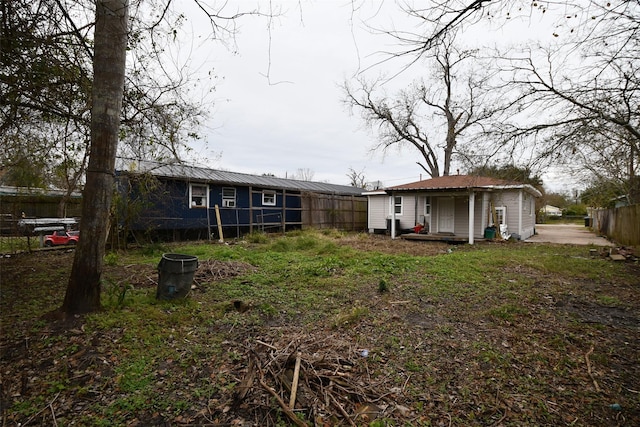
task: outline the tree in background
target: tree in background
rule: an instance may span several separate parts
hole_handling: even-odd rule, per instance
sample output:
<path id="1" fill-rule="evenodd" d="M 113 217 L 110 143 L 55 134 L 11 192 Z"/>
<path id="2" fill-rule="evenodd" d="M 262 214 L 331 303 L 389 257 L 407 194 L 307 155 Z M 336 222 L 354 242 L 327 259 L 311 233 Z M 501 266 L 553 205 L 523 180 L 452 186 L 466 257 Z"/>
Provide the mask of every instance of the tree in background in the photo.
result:
<path id="1" fill-rule="evenodd" d="M 426 55 L 430 64 L 430 78 L 414 81 L 413 85 L 400 91 L 397 95 L 389 97 L 381 91 L 381 81 L 370 83 L 363 78 L 358 81 L 359 88 L 355 89 L 344 83 L 347 104 L 353 109 L 360 111 L 365 122 L 378 133 L 379 143 L 372 148 L 386 152 L 390 149 L 408 146 L 420 153 L 421 160 L 416 162 L 431 178 L 450 174 L 452 160 L 462 136 L 474 127 L 479 127 L 502 109 L 497 102 L 488 102 L 484 88 L 490 76 L 478 66 L 478 51 L 462 49 L 455 45 L 455 34 L 451 33 L 433 47 L 433 53 Z"/>
<path id="2" fill-rule="evenodd" d="M 510 164 L 500 166 L 495 165 L 489 166 L 479 166 L 473 167 L 468 170 L 467 174 L 472 175 L 492 177 L 509 181 L 512 181 L 524 184 L 528 184 L 539 190 L 540 192 L 544 193 L 543 180 L 539 175 L 533 173 L 529 167 L 521 167 Z"/>
<path id="3" fill-rule="evenodd" d="M 1 50 L 0 87 L 4 96 L 0 99 L 0 140 L 4 149 L 0 151 L 0 169 L 13 185 L 34 185 L 33 179 L 21 182 L 16 180 L 23 172 L 25 164 L 35 164 L 34 173 L 40 174 L 36 186 L 64 188 L 68 195 L 82 188 L 90 144 L 93 48 L 92 43 L 94 23 L 93 10 L 87 5 L 72 1 L 44 0 L 37 2 L 25 0 L 0 3 Z M 176 42 L 174 32 L 179 30 L 185 19 L 183 14 L 172 12 L 170 0 L 159 2 L 135 2 L 128 53 L 130 59 L 127 68 L 118 156 L 156 161 L 181 160 L 190 155 L 188 142 L 199 138 L 198 129 L 208 108 L 206 93 L 191 96 L 196 78 L 178 61 L 187 59 L 170 58 L 168 44 Z M 220 35 L 226 31 L 225 26 L 212 25 L 212 34 Z M 208 16 L 224 18 L 202 4 Z M 210 84 L 200 80 L 199 92 Z"/>
<path id="4" fill-rule="evenodd" d="M 487 166 L 472 166 L 468 169 L 467 174 L 472 175 L 492 177 L 509 181 L 517 182 L 523 184 L 528 184 L 532 186 L 542 193 L 543 197 L 540 199 L 536 199 L 536 213 L 545 205 L 549 204 L 545 191 L 542 178 L 538 175 L 533 173 L 529 167 L 520 167 L 510 164 L 499 166 L 495 165 Z"/>
<path id="5" fill-rule="evenodd" d="M 172 74 L 165 54 L 164 43 L 173 40 L 184 14 L 172 14 L 171 0 L 160 2 L 136 2 L 132 28 L 128 28 L 129 0 L 96 0 L 95 11 L 88 5 L 69 0 L 44 0 L 37 2 L 17 0 L 0 2 L 1 54 L 3 66 L 0 70 L 0 85 L 3 95 L 0 100 L 0 135 L 3 145 L 0 155 L 0 176 L 6 176 L 19 161 L 41 159 L 52 166 L 43 185 L 59 182 L 77 185 L 78 179 L 67 179 L 86 164 L 86 182 L 84 186 L 82 218 L 80 228 L 83 237 L 77 247 L 62 311 L 67 314 L 95 311 L 100 307 L 100 283 L 113 187 L 114 171 L 119 139 L 123 142 L 121 147 L 141 156 L 176 160 L 186 149 L 186 139 L 198 136 L 193 132 L 186 130 L 186 126 L 197 125 L 202 109 L 190 102 L 184 90 L 190 78 L 183 73 Z M 222 9 L 212 7 L 199 0 L 193 0 L 211 21 L 211 38 L 216 38 L 219 33 L 233 30 L 233 21 L 243 13 L 221 16 Z M 131 53 L 133 65 L 127 71 L 125 59 L 126 54 Z M 70 157 L 57 157 L 52 154 L 61 150 Z M 143 19 L 152 20 L 148 25 L 143 25 Z"/>
<path id="6" fill-rule="evenodd" d="M 364 173 L 364 170 L 358 171 L 352 168 L 349 168 L 349 173 L 345 175 L 349 178 L 349 186 L 365 189 L 369 189 L 369 185 L 366 180 L 366 177 Z"/>
<path id="7" fill-rule="evenodd" d="M 91 52 L 85 49 L 84 41 L 88 30 L 83 26 L 68 27 L 67 12 L 82 17 L 81 9 L 62 10 L 54 1 L 31 2 L 23 0 L 0 3 L 0 28 L 2 35 L 0 53 L 3 65 L 0 69 L 0 85 L 3 95 L 0 99 L 0 114 L 2 118 L 0 129 L 0 138 L 3 148 L 0 152 L 0 170 L 5 172 L 2 182 L 9 185 L 46 187 L 64 182 L 70 185 L 58 187 L 67 189 L 67 197 L 76 189 L 79 176 L 83 174 L 86 155 L 80 154 L 76 160 L 77 152 L 86 152 L 88 146 L 91 73 L 86 66 L 91 63 Z M 59 211 L 65 212 L 62 204 Z"/>
<path id="8" fill-rule="evenodd" d="M 496 55 L 500 59 L 504 84 L 497 88 L 511 107 L 511 120 L 494 121 L 483 139 L 476 140 L 473 153 L 476 164 L 488 163 L 497 153 L 504 160 L 510 161 L 519 156 L 542 166 L 553 164 L 588 166 L 613 161 L 609 170 L 616 170 L 616 164 L 624 163 L 625 181 L 629 183 L 629 197 L 640 193 L 635 169 L 640 159 L 640 72 L 638 59 L 640 55 L 640 4 L 636 1 L 606 2 L 596 1 L 527 2 L 523 1 L 443 0 L 416 9 L 403 2 L 398 4 L 408 17 L 415 18 L 416 26 L 411 29 L 401 28 L 390 33 L 403 47 L 391 55 L 396 58 L 406 57 L 409 65 L 417 64 L 421 58 L 431 55 L 453 33 L 461 29 L 468 30 L 476 24 L 506 26 L 510 22 L 530 22 L 539 19 L 556 24 L 552 35 L 555 41 L 553 46 L 540 47 L 530 46 Z M 612 157 L 590 145 L 590 141 L 601 139 L 613 147 L 616 155 Z"/>
<path id="9" fill-rule="evenodd" d="M 313 180 L 315 173 L 314 171 L 308 168 L 298 168 L 296 172 L 290 176 L 290 179 L 294 179 L 302 181 L 313 181 Z"/>
<path id="10" fill-rule="evenodd" d="M 626 188 L 621 187 L 619 182 L 617 180 L 609 179 L 594 179 L 589 185 L 581 194 L 581 201 L 590 207 L 601 208 L 611 208 L 615 207 L 616 203 L 620 201 L 628 203 L 629 202 L 626 197 L 627 193 Z"/>

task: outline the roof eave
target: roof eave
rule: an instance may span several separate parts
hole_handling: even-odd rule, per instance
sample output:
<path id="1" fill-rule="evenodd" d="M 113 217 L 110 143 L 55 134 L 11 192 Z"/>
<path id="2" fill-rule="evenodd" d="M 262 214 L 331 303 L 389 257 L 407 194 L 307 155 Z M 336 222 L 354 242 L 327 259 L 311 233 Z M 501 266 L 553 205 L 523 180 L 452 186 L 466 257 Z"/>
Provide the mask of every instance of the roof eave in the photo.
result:
<path id="1" fill-rule="evenodd" d="M 506 190 L 515 189 L 523 189 L 527 190 L 535 196 L 540 197 L 543 195 L 539 191 L 529 184 L 515 184 L 513 185 L 497 185 L 479 186 L 457 187 L 433 187 L 427 188 L 423 187 L 419 188 L 389 188 L 384 190 L 386 194 L 391 194 L 397 192 L 451 192 L 476 191 Z"/>

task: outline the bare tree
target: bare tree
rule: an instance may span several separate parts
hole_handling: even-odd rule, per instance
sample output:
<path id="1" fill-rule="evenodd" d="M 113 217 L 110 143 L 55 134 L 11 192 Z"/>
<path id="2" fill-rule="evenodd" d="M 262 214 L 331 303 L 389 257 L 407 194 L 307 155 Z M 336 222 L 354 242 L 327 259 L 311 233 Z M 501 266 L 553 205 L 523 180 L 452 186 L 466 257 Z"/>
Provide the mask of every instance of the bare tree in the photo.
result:
<path id="1" fill-rule="evenodd" d="M 295 173 L 291 175 L 291 179 L 295 179 L 303 181 L 312 181 L 314 177 L 315 173 L 314 171 L 308 168 L 298 168 L 296 172 Z"/>
<path id="2" fill-rule="evenodd" d="M 350 179 L 350 186 L 365 189 L 367 189 L 369 186 L 366 180 L 366 177 L 364 173 L 364 170 L 358 171 L 352 168 L 349 168 L 349 173 L 345 175 Z"/>
<path id="3" fill-rule="evenodd" d="M 366 123 L 377 130 L 380 142 L 372 149 L 386 151 L 394 147 L 410 146 L 420 154 L 421 160 L 416 162 L 430 177 L 450 174 L 452 160 L 461 137 L 475 126 L 479 126 L 501 110 L 498 104 L 485 102 L 486 93 L 483 89 L 490 75 L 474 67 L 477 52 L 473 50 L 464 50 L 455 46 L 453 37 L 448 37 L 444 42 L 436 47 L 431 58 L 433 70 L 431 79 L 415 81 L 412 86 L 402 91 L 395 97 L 375 96 L 380 89 L 379 82 L 371 84 L 362 78 L 359 80 L 360 88 L 356 90 L 345 84 L 346 101 L 351 107 L 360 111 Z"/>
<path id="4" fill-rule="evenodd" d="M 56 186 L 66 190 L 68 196 L 82 187 L 89 152 L 91 109 L 94 16 L 92 9 L 75 1 L 44 0 L 37 2 L 14 0 L 0 3 L 1 50 L 0 87 L 3 95 L 0 99 L 0 140 L 4 149 L 0 151 L 0 166 L 6 181 L 19 186 Z M 140 159 L 182 159 L 189 153 L 187 142 L 200 138 L 196 130 L 206 113 L 205 101 L 191 96 L 187 89 L 193 86 L 194 78 L 164 53 L 170 50 L 165 46 L 175 40 L 171 37 L 158 37 L 158 33 L 171 34 L 178 29 L 182 18 L 168 16 L 171 2 L 167 0 L 160 5 L 150 2 L 135 2 L 136 7 L 140 8 L 132 18 L 131 38 L 129 42 L 131 62 L 128 66 L 120 134 L 119 154 Z M 164 14 L 168 21 L 165 25 L 147 20 Z M 147 13 L 154 7 L 160 7 L 157 13 Z M 63 215 L 64 207 L 62 203 L 58 212 Z M 220 33 L 224 27 L 216 27 Z"/>
<path id="5" fill-rule="evenodd" d="M 546 49 L 527 48 L 525 54 L 508 56 L 506 70 L 509 74 L 503 88 L 510 90 L 512 120 L 495 122 L 492 131 L 485 136 L 485 147 L 477 146 L 474 154 L 488 158 L 500 153 L 510 156 L 520 156 L 536 162 L 582 161 L 582 166 L 588 169 L 595 163 L 613 160 L 610 170 L 614 170 L 619 159 L 625 158 L 626 181 L 637 184 L 635 168 L 639 161 L 640 121 L 639 81 L 640 33 L 640 4 L 636 1 L 611 2 L 566 0 L 555 2 L 444 0 L 419 9 L 402 4 L 398 6 L 420 23 L 415 31 L 395 30 L 389 33 L 402 47 L 391 56 L 408 58 L 403 68 L 412 66 L 435 50 L 449 34 L 461 28 L 469 28 L 481 21 L 485 25 L 492 22 L 498 25 L 540 17 L 554 24 L 553 35 L 557 43 Z M 589 146 L 592 139 L 597 146 L 603 137 L 616 146 L 617 157 L 601 156 L 602 151 Z"/>
<path id="6" fill-rule="evenodd" d="M 525 144 L 521 149 L 534 153 L 535 160 L 549 164 L 579 165 L 582 171 L 589 171 L 593 176 L 617 179 L 631 190 L 636 186 L 636 166 L 640 160 L 640 61 L 620 54 L 621 44 L 629 41 L 611 42 L 614 46 L 602 43 L 594 52 L 592 45 L 580 45 L 580 62 L 570 61 L 563 53 L 572 46 L 566 45 L 552 49 L 527 50 L 522 56 L 509 56 L 503 69 L 511 74 L 509 79 L 512 92 L 516 93 L 514 105 L 521 114 L 514 114 L 514 119 L 496 126 L 498 133 L 495 139 L 514 144 Z"/>

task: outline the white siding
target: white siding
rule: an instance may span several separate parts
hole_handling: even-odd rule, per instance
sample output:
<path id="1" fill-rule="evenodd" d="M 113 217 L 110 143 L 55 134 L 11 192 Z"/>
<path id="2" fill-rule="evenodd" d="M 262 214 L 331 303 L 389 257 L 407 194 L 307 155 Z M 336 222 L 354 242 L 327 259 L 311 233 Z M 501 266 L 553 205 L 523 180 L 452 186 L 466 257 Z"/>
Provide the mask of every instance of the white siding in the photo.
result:
<path id="1" fill-rule="evenodd" d="M 533 229 L 535 220 L 534 209 L 532 206 L 531 210 L 532 216 L 523 214 L 524 208 L 524 194 L 522 197 L 522 203 L 520 192 L 523 190 L 512 190 L 493 194 L 492 199 L 495 207 L 506 206 L 506 221 L 509 233 L 514 234 L 519 234 L 523 240 L 529 237 L 533 234 Z M 527 203 L 535 203 L 535 198 L 529 197 Z"/>
<path id="2" fill-rule="evenodd" d="M 476 192 L 475 197 L 474 222 L 474 238 L 484 238 L 484 230 L 486 227 L 486 218 L 484 201 L 483 192 Z"/>
<path id="3" fill-rule="evenodd" d="M 468 205 L 469 197 L 455 197 L 454 202 L 455 209 L 454 212 L 454 234 L 459 235 L 468 236 L 469 230 L 468 224 L 469 218 L 469 209 Z"/>
<path id="4" fill-rule="evenodd" d="M 403 201 L 403 205 L 402 209 L 403 213 L 402 215 L 396 215 L 396 219 L 400 221 L 400 230 L 412 228 L 416 225 L 416 195 L 412 194 L 402 194 Z"/>
<path id="5" fill-rule="evenodd" d="M 374 230 L 383 230 L 387 228 L 387 219 L 392 219 L 392 200 L 391 196 L 385 195 L 370 195 L 368 198 L 368 228 L 371 233 Z M 423 205 L 416 206 L 416 196 L 412 194 L 406 194 L 405 193 L 395 195 L 402 197 L 402 214 L 397 214 L 396 219 L 399 223 L 399 228 L 396 233 L 400 234 L 400 230 L 412 228 L 416 225 L 416 207 L 418 210 L 418 218 L 422 217 L 424 209 Z"/>
<path id="6" fill-rule="evenodd" d="M 534 234 L 535 222 L 535 197 L 528 193 L 523 192 L 522 213 L 522 228 L 520 232 L 522 240 L 526 239 L 530 237 Z"/>
<path id="7" fill-rule="evenodd" d="M 494 192 L 476 192 L 475 199 L 474 222 L 474 237 L 483 238 L 484 230 L 492 220 L 489 210 L 489 202 L 493 203 L 493 207 L 506 207 L 506 221 L 509 232 L 519 234 L 523 240 L 533 235 L 535 224 L 535 197 L 527 192 L 519 189 Z M 399 222 L 398 231 L 413 228 L 416 224 L 424 219 L 424 201 L 426 194 L 397 193 L 402 197 L 402 214 L 395 217 Z M 369 202 L 368 209 L 368 227 L 370 231 L 377 230 L 385 230 L 387 226 L 387 220 L 392 217 L 392 200 L 390 196 L 385 194 L 368 195 Z M 454 233 L 458 236 L 468 236 L 469 226 L 469 195 L 458 195 L 454 198 Z M 429 231 L 433 233 L 437 233 L 439 199 L 443 197 L 452 197 L 454 194 L 440 195 L 431 194 L 431 214 Z"/>
<path id="8" fill-rule="evenodd" d="M 371 196 L 368 196 L 368 228 L 371 232 L 375 229 L 386 229 L 386 219 L 389 214 L 389 196 L 385 195 L 375 195 Z"/>

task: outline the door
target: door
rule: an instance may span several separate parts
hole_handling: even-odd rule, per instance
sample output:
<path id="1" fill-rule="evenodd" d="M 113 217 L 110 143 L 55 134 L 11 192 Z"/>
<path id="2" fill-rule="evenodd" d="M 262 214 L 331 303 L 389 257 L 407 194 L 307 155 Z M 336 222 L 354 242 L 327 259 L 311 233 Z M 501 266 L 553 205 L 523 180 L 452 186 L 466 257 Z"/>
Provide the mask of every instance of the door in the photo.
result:
<path id="1" fill-rule="evenodd" d="M 454 206 L 455 206 L 453 197 L 444 197 L 438 199 L 438 232 L 445 233 L 454 233 Z"/>

